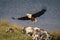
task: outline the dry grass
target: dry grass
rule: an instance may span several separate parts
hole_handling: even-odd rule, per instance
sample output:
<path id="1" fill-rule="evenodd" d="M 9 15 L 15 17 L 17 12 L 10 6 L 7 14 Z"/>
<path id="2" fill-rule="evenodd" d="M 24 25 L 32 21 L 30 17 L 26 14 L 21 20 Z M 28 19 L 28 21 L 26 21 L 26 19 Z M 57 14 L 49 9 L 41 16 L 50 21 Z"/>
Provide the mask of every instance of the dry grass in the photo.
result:
<path id="1" fill-rule="evenodd" d="M 10 24 L 9 21 L 5 20 L 1 20 L 3 21 L 0 21 L 0 40 L 31 40 L 33 39 L 29 36 L 24 34 L 23 35 L 21 31 L 22 27 L 16 24 Z M 52 35 L 52 40 L 60 40 L 60 32 L 55 30 L 55 31 L 50 32 Z M 14 30 L 14 32 L 13 32 L 9 33 L 11 32 L 7 33 L 6 32 L 7 27 L 8 28 L 13 28 Z"/>
<path id="2" fill-rule="evenodd" d="M 1 22 L 0 20 L 0 40 L 32 40 L 30 36 L 26 35 L 21 33 L 21 27 L 20 26 L 15 24 L 11 24 L 7 21 L 6 20 L 2 20 Z M 10 32 L 6 33 L 6 29 L 9 28 L 13 28 L 14 30 L 14 32 Z"/>
<path id="3" fill-rule="evenodd" d="M 60 31 L 58 30 L 53 31 L 51 32 L 52 36 L 52 40 L 60 40 Z"/>

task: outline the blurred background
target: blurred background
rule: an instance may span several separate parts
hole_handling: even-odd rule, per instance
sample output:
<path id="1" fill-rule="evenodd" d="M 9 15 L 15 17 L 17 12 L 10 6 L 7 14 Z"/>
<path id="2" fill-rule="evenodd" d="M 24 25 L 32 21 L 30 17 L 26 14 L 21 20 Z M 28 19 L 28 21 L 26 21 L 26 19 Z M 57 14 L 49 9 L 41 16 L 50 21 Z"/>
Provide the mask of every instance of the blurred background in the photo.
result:
<path id="1" fill-rule="evenodd" d="M 43 29 L 51 31 L 54 30 L 60 30 L 60 0 L 0 0 L 0 19 L 3 20 L 8 20 L 12 23 L 15 23 L 19 25 L 25 26 L 38 27 L 42 28 Z M 12 20 L 11 17 L 17 17 L 15 18 L 19 17 L 27 15 L 25 14 L 27 13 L 31 13 L 32 14 L 42 10 L 45 6 L 47 8 L 47 12 L 46 10 L 45 14 L 44 14 L 40 17 L 36 19 L 39 21 L 36 21 L 38 22 L 33 24 L 30 20 L 28 21 L 16 20 Z"/>

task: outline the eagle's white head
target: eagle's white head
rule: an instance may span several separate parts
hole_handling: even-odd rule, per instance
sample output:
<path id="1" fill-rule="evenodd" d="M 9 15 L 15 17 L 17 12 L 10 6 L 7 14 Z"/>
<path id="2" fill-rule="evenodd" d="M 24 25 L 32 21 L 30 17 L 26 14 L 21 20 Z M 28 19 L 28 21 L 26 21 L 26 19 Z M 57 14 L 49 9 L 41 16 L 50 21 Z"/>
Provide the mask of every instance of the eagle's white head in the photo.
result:
<path id="1" fill-rule="evenodd" d="M 31 16 L 33 15 L 28 13 L 25 15 L 29 18 L 34 18 Z M 33 23 L 37 22 L 37 18 L 36 20 L 35 17 L 33 21 L 31 20 Z"/>
<path id="2" fill-rule="evenodd" d="M 25 15 L 29 18 L 33 17 L 31 16 L 33 15 L 28 13 Z"/>

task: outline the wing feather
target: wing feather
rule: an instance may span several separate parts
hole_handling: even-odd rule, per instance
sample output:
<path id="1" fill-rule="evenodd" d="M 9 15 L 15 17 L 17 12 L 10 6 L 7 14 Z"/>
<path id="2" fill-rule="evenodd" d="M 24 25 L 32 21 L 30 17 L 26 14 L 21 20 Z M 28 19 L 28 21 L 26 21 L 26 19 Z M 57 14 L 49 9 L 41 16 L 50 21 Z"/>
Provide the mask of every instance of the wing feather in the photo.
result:
<path id="1" fill-rule="evenodd" d="M 34 18 L 38 17 L 42 15 L 46 12 L 46 9 L 42 9 L 42 10 L 32 15 Z"/>
<path id="2" fill-rule="evenodd" d="M 23 20 L 31 20 L 26 16 L 18 18 L 11 17 L 13 18 L 11 19 Z"/>

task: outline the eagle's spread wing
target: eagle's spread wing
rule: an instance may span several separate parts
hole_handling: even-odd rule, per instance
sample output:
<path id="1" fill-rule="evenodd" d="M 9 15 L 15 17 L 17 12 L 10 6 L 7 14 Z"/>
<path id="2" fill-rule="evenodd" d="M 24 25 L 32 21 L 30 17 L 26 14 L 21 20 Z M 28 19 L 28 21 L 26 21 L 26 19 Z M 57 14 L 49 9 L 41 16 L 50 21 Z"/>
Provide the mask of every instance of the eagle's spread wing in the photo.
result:
<path id="1" fill-rule="evenodd" d="M 46 12 L 46 9 L 42 9 L 42 10 L 32 15 L 34 18 L 38 17 L 42 15 Z"/>
<path id="2" fill-rule="evenodd" d="M 11 19 L 23 20 L 31 20 L 26 16 L 18 18 L 11 17 L 13 18 Z"/>

